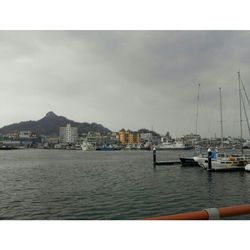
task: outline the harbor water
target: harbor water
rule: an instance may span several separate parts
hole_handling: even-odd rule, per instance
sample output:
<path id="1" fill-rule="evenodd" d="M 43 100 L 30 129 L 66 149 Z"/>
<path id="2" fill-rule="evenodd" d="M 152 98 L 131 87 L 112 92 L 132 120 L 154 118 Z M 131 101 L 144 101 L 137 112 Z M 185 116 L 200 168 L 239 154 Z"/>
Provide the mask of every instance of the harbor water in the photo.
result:
<path id="1" fill-rule="evenodd" d="M 28 149 L 26 150 L 18 150 L 0 151 L 0 219 L 63 220 L 69 219 L 82 220 L 120 220 L 141 219 L 163 215 L 194 211 L 212 207 L 222 207 L 250 203 L 250 173 L 242 171 L 232 172 L 208 172 L 198 167 L 181 167 L 180 165 L 162 166 L 153 167 L 153 151 L 112 151 L 108 152 L 94 151 L 85 152 L 76 150 L 50 150 Z M 158 160 L 175 160 L 182 156 L 190 156 L 192 151 L 158 151 L 157 156 Z M 250 216 L 242 216 L 237 219 L 250 219 Z"/>

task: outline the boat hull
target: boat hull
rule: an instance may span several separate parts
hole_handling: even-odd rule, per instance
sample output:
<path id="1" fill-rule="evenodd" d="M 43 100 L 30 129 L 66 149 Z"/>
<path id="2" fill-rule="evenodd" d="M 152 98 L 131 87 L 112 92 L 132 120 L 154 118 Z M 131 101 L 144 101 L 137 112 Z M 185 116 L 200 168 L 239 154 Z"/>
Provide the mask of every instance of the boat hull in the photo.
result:
<path id="1" fill-rule="evenodd" d="M 0 150 L 14 150 L 18 148 L 15 147 L 0 147 Z"/>
<path id="2" fill-rule="evenodd" d="M 250 172 L 250 164 L 247 164 L 245 167 L 245 169 L 246 171 Z"/>
<path id="3" fill-rule="evenodd" d="M 245 163 L 232 161 L 212 161 L 212 164 L 211 169 L 208 169 L 208 161 L 206 160 L 207 161 L 199 162 L 200 166 L 207 170 L 214 171 L 227 171 L 244 170 L 245 168 Z"/>
<path id="4" fill-rule="evenodd" d="M 190 150 L 194 148 L 192 147 L 158 147 L 155 149 L 160 150 Z"/>
<path id="5" fill-rule="evenodd" d="M 192 166 L 190 167 L 195 166 L 199 166 L 199 164 L 196 159 L 195 157 L 180 157 L 181 165 L 184 166 Z"/>

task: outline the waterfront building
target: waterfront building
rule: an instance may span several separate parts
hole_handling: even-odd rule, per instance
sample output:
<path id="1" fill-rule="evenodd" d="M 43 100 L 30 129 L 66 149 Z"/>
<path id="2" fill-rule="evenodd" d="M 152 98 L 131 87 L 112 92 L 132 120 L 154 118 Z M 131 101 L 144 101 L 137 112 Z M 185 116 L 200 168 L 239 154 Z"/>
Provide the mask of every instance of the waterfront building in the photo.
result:
<path id="1" fill-rule="evenodd" d="M 32 132 L 30 131 L 20 131 L 19 134 L 19 138 L 22 139 L 30 139 L 32 136 Z"/>
<path id="2" fill-rule="evenodd" d="M 60 127 L 59 133 L 60 141 L 60 142 L 67 143 L 76 143 L 78 138 L 78 128 L 76 127 L 71 127 L 71 125 L 69 124 L 67 124 L 66 127 Z"/>
<path id="3" fill-rule="evenodd" d="M 164 143 L 171 142 L 175 141 L 175 139 L 174 141 L 170 135 L 170 132 L 167 132 L 165 136 L 161 136 L 160 139 L 160 143 Z"/>
<path id="4" fill-rule="evenodd" d="M 115 145 L 119 144 L 119 140 L 116 135 L 118 134 L 115 132 L 109 132 L 105 137 L 105 144 L 108 145 Z"/>
<path id="5" fill-rule="evenodd" d="M 183 138 L 185 141 L 200 141 L 201 140 L 201 136 L 200 135 L 191 133 L 191 134 L 184 135 Z"/>
<path id="6" fill-rule="evenodd" d="M 158 145 L 160 142 L 161 138 L 157 133 L 153 132 L 146 132 L 144 133 L 140 133 L 140 141 L 142 144 L 149 143 L 156 145 Z"/>
<path id="7" fill-rule="evenodd" d="M 101 145 L 105 144 L 105 139 L 101 134 L 100 132 L 93 131 L 89 131 L 91 132 L 88 132 L 84 140 L 85 141 L 92 144 L 93 145 L 101 146 Z"/>
<path id="8" fill-rule="evenodd" d="M 171 135 L 170 137 L 170 132 L 168 131 L 165 136 L 167 140 L 172 140 Z"/>
<path id="9" fill-rule="evenodd" d="M 82 140 L 92 144 L 93 145 L 99 146 L 108 145 L 114 145 L 119 143 L 119 141 L 116 137 L 116 133 L 114 132 L 107 133 L 106 135 L 103 135 L 99 132 L 91 131 L 86 134 L 83 134 L 82 136 Z"/>
<path id="10" fill-rule="evenodd" d="M 121 144 L 125 145 L 125 143 L 126 145 L 128 141 L 128 137 L 126 132 L 125 129 L 122 129 L 118 132 L 117 137 Z"/>
<path id="11" fill-rule="evenodd" d="M 129 144 L 131 142 L 133 144 L 140 144 L 140 134 L 136 132 L 131 132 L 129 135 Z"/>
<path id="12" fill-rule="evenodd" d="M 54 136 L 53 137 L 51 136 L 46 138 L 46 143 L 48 143 L 50 145 L 54 145 L 59 143 L 60 142 L 60 138 L 57 136 L 58 137 Z"/>
<path id="13" fill-rule="evenodd" d="M 139 144 L 140 142 L 140 134 L 137 132 L 132 131 L 123 129 L 118 132 L 118 139 L 120 143 L 124 145 L 131 144 Z"/>
<path id="14" fill-rule="evenodd" d="M 145 133 L 140 133 L 140 138 L 142 143 L 147 142 L 151 142 L 153 138 L 153 136 L 152 132 L 147 132 Z"/>
<path id="15" fill-rule="evenodd" d="M 189 133 L 191 134 L 184 135 L 183 138 L 184 143 L 189 146 L 194 146 L 200 144 L 201 140 L 201 136 L 197 134 Z"/>
<path id="16" fill-rule="evenodd" d="M 138 132 L 140 135 L 140 143 L 143 144 L 158 145 L 160 142 L 161 136 L 159 134 L 152 130 L 147 130 L 149 129 L 141 128 L 143 129 L 139 129 Z"/>
<path id="17" fill-rule="evenodd" d="M 18 140 L 19 138 L 19 132 L 17 131 L 13 132 L 11 132 L 4 135 L 3 134 L 3 139 L 6 138 L 4 139 L 11 140 Z"/>
<path id="18" fill-rule="evenodd" d="M 140 134 L 136 132 L 128 131 L 128 144 L 139 144 L 140 142 Z"/>

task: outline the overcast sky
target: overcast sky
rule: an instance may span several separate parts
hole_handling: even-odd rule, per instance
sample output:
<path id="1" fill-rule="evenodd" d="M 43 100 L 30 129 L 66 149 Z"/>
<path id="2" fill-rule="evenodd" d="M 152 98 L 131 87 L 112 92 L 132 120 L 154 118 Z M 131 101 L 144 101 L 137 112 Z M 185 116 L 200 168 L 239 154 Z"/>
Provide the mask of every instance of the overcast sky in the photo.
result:
<path id="1" fill-rule="evenodd" d="M 168 131 L 174 136 L 181 136 L 195 131 L 196 102 L 198 86 L 200 82 L 200 98 L 198 122 L 198 132 L 203 136 L 220 136 L 220 118 L 219 87 L 222 88 L 223 122 L 224 136 L 240 136 L 238 86 L 237 73 L 239 69 L 248 94 L 250 94 L 250 32 L 238 31 L 0 31 L 0 82 L 1 86 L 0 97 L 0 127 L 16 122 L 41 119 L 49 110 L 78 122 L 97 122 L 114 131 L 118 131 L 122 128 L 135 130 L 143 128 L 153 129 L 158 132 L 164 134 Z M 246 122 L 244 122 L 244 136 L 249 137 Z M 246 110 L 250 109 L 246 102 Z"/>

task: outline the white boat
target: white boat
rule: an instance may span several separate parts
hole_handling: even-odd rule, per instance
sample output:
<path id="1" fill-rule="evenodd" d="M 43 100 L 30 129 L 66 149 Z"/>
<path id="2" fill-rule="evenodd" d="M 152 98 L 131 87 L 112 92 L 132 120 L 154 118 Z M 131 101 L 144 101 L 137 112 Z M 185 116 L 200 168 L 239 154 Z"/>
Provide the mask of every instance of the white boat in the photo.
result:
<path id="1" fill-rule="evenodd" d="M 180 159 L 182 166 L 200 166 L 199 161 L 202 159 L 206 159 L 201 155 L 195 155 L 197 156 L 184 157 L 180 157 Z"/>
<path id="2" fill-rule="evenodd" d="M 242 146 L 243 146 L 244 149 L 249 149 L 250 147 L 250 140 L 248 140 L 244 142 Z"/>
<path id="3" fill-rule="evenodd" d="M 242 161 L 238 161 L 236 160 L 234 161 L 227 159 L 223 160 L 219 160 L 213 161 L 212 162 L 211 170 L 214 171 L 220 171 L 237 170 L 244 169 L 244 163 L 240 162 Z M 200 164 L 204 167 L 202 168 L 204 168 L 208 170 L 208 162 L 207 160 Z"/>
<path id="4" fill-rule="evenodd" d="M 214 171 L 223 170 L 230 170 L 243 169 L 247 170 L 249 168 L 248 164 L 250 163 L 250 157 L 247 156 L 243 154 L 243 145 L 241 145 L 241 156 L 239 157 L 232 157 L 234 156 L 222 158 L 221 159 L 217 158 L 216 160 L 212 162 L 211 170 L 216 170 Z M 242 143 L 242 107 L 243 107 L 248 126 L 249 132 L 250 134 L 250 128 L 243 98 L 241 87 L 242 85 L 244 92 L 245 90 L 244 85 L 240 77 L 240 72 L 238 72 L 239 93 L 240 113 L 240 118 L 241 136 L 240 138 Z M 223 146 L 223 136 L 222 117 L 222 113 L 221 92 L 221 88 L 219 88 L 220 90 L 220 107 L 221 127 L 221 138 L 222 148 Z M 208 168 L 208 160 L 200 163 L 203 167 Z"/>
<path id="5" fill-rule="evenodd" d="M 125 149 L 127 150 L 131 150 L 132 148 L 132 144 L 127 144 L 129 145 L 126 145 Z"/>
<path id="6" fill-rule="evenodd" d="M 225 153 L 218 153 L 216 157 L 217 158 L 212 159 L 211 164 L 211 170 L 214 171 L 220 171 L 237 170 L 244 169 L 246 164 L 249 162 L 250 158 L 245 156 L 243 157 L 234 156 L 230 156 Z M 200 158 L 198 161 L 199 165 L 205 169 L 209 170 L 208 169 L 208 159 L 206 158 Z"/>
<path id="7" fill-rule="evenodd" d="M 81 149 L 84 151 L 89 151 L 96 150 L 95 146 L 92 144 L 88 142 L 83 142 L 81 145 Z"/>
<path id="8" fill-rule="evenodd" d="M 181 142 L 164 142 L 160 144 L 155 148 L 158 150 L 179 150 L 190 149 L 193 147 L 188 147 Z"/>
<path id="9" fill-rule="evenodd" d="M 209 169 L 208 164 L 208 158 L 203 159 L 199 159 L 199 165 L 205 169 L 209 170 L 218 171 L 221 170 L 221 171 L 241 169 L 245 166 L 245 164 L 242 158 L 229 156 L 225 153 L 219 153 L 215 151 L 213 151 L 211 157 L 211 168 Z M 219 88 L 220 96 L 220 113 L 221 133 L 221 148 L 224 149 L 223 140 L 224 136 L 223 135 L 223 127 L 222 120 L 223 122 L 222 115 L 222 104 L 221 87 Z M 207 152 L 211 151 L 209 148 Z"/>
<path id="10" fill-rule="evenodd" d="M 250 164 L 247 164 L 245 167 L 246 172 L 247 171 L 250 171 Z"/>

